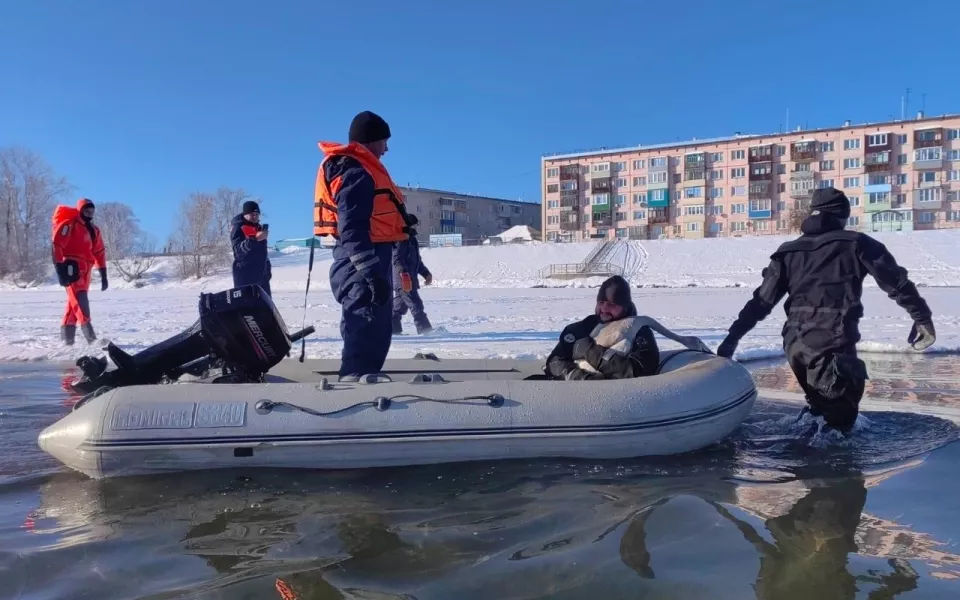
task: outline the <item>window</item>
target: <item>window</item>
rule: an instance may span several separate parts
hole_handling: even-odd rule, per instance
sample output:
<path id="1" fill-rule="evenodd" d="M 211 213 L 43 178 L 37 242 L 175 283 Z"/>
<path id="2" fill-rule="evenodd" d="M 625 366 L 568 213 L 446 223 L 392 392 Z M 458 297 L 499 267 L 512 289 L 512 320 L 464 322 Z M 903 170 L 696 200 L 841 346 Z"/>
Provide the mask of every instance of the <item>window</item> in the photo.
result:
<path id="1" fill-rule="evenodd" d="M 847 222 L 847 227 L 858 227 L 860 223 L 860 217 L 858 216 L 849 216 Z"/>
<path id="2" fill-rule="evenodd" d="M 769 226 L 769 222 L 765 220 L 754 220 L 751 222 L 755 231 L 767 231 Z"/>
<path id="3" fill-rule="evenodd" d="M 627 184 L 627 179 L 625 178 L 618 178 L 614 180 L 614 186 L 617 187 L 625 187 Z"/>
<path id="4" fill-rule="evenodd" d="M 866 183 L 868 185 L 883 185 L 891 183 L 890 176 L 883 174 L 876 174 L 872 175 L 868 175 Z"/>
<path id="5" fill-rule="evenodd" d="M 917 190 L 917 201 L 921 203 L 929 203 L 933 202 L 937 203 L 941 203 L 941 189 L 937 188 L 925 189 Z"/>
<path id="6" fill-rule="evenodd" d="M 721 152 L 715 152 L 710 155 L 711 162 L 716 163 L 722 163 L 723 161 L 723 153 Z"/>
<path id="7" fill-rule="evenodd" d="M 897 194 L 894 199 L 894 206 L 901 206 L 905 204 L 906 202 L 906 194 L 900 193 L 902 194 Z"/>
<path id="8" fill-rule="evenodd" d="M 898 134 L 896 137 L 897 142 L 899 145 L 903 145 L 907 143 L 908 137 L 906 134 Z"/>
<path id="9" fill-rule="evenodd" d="M 868 202 L 870 205 L 883 204 L 887 204 L 890 200 L 890 196 L 888 192 L 878 192 L 874 193 L 868 193 Z"/>
<path id="10" fill-rule="evenodd" d="M 848 196 L 848 199 L 851 207 L 859 207 L 861 204 L 861 197 L 859 196 Z"/>
<path id="11" fill-rule="evenodd" d="M 742 167 L 738 168 L 734 168 L 730 170 L 731 175 L 729 176 L 733 179 L 741 178 L 745 177 L 746 170 Z"/>
<path id="12" fill-rule="evenodd" d="M 843 166 L 844 169 L 855 169 L 861 167 L 861 162 L 860 158 L 848 158 L 844 159 Z"/>
<path id="13" fill-rule="evenodd" d="M 917 222 L 926 224 L 935 222 L 936 218 L 935 213 L 930 211 L 919 212 Z"/>
<path id="14" fill-rule="evenodd" d="M 890 151 L 884 151 L 883 152 L 879 152 L 867 154 L 865 158 L 865 164 L 872 165 L 885 165 L 889 164 L 890 160 Z"/>
<path id="15" fill-rule="evenodd" d="M 633 186 L 637 187 L 646 185 L 646 177 L 644 176 L 635 176 L 632 181 L 633 185 Z"/>
<path id="16" fill-rule="evenodd" d="M 559 176 L 559 168 L 548 168 L 547 171 L 547 178 L 554 178 Z"/>
<path id="17" fill-rule="evenodd" d="M 919 183 L 937 183 L 937 173 L 934 171 L 925 171 L 917 173 Z"/>
<path id="18" fill-rule="evenodd" d="M 949 129 L 947 132 L 947 136 L 948 140 L 953 140 L 960 139 L 960 129 Z"/>
<path id="19" fill-rule="evenodd" d="M 888 144 L 888 134 L 873 134 L 868 136 L 868 146 L 884 146 Z"/>
<path id="20" fill-rule="evenodd" d="M 746 212 L 746 205 L 741 203 L 742 204 L 733 204 L 731 207 L 731 214 L 741 214 Z"/>
<path id="21" fill-rule="evenodd" d="M 547 217 L 547 223 L 550 224 L 555 224 L 559 223 L 559 216 L 555 215 L 551 215 Z"/>
<path id="22" fill-rule="evenodd" d="M 784 183 L 779 183 L 778 188 L 778 192 L 782 193 L 786 191 L 786 184 Z"/>
<path id="23" fill-rule="evenodd" d="M 746 186 L 735 186 L 731 188 L 731 196 L 741 196 L 746 195 Z"/>
<path id="24" fill-rule="evenodd" d="M 632 164 L 633 169 L 636 170 L 644 169 L 645 167 L 645 163 L 646 161 L 642 159 L 638 159 L 640 160 L 634 160 Z"/>
<path id="25" fill-rule="evenodd" d="M 723 205 L 714 205 L 707 208 L 707 214 L 713 216 L 717 216 L 723 214 Z"/>
<path id="26" fill-rule="evenodd" d="M 810 163 L 798 163 L 794 165 L 794 172 L 811 172 L 811 167 Z M 830 161 L 831 163 L 834 161 Z"/>
<path id="27" fill-rule="evenodd" d="M 777 229 L 779 230 L 783 230 L 787 228 L 786 226 L 786 222 L 783 220 L 779 220 L 777 223 Z"/>
<path id="28" fill-rule="evenodd" d="M 441 210 L 441 220 L 445 220 L 450 221 L 455 220 L 455 211 Z"/>
<path id="29" fill-rule="evenodd" d="M 610 167 L 610 163 L 603 162 L 605 163 L 597 163 L 592 165 L 591 168 L 592 172 L 608 172 Z"/>
<path id="30" fill-rule="evenodd" d="M 672 178 L 672 182 L 675 183 L 680 183 L 682 179 L 682 174 L 680 173 L 674 173 Z"/>
<path id="31" fill-rule="evenodd" d="M 667 195 L 666 194 L 667 190 L 663 189 L 659 189 L 650 191 L 650 197 L 651 201 L 657 201 L 661 202 L 667 199 Z"/>
<path id="32" fill-rule="evenodd" d="M 895 180 L 897 185 L 904 185 L 908 184 L 908 175 L 906 174 L 897 174 Z"/>
<path id="33" fill-rule="evenodd" d="M 745 150 L 737 150 L 731 151 L 731 160 L 741 160 L 745 159 L 746 155 Z"/>
<path id="34" fill-rule="evenodd" d="M 947 181 L 960 181 L 960 170 L 951 170 L 947 172 L 947 178 L 946 176 Z"/>
<path id="35" fill-rule="evenodd" d="M 899 154 L 897 158 L 897 164 L 900 165 L 906 165 L 908 161 L 907 158 L 907 154 Z"/>
<path id="36" fill-rule="evenodd" d="M 633 203 L 635 204 L 646 205 L 646 193 L 637 193 L 633 195 Z"/>
<path id="37" fill-rule="evenodd" d="M 946 160 L 955 161 L 960 161 L 960 150 L 949 150 L 947 153 Z"/>
<path id="38" fill-rule="evenodd" d="M 848 177 L 844 178 L 844 182 L 843 187 L 846 188 L 853 188 L 860 187 L 860 177 Z"/>
<path id="39" fill-rule="evenodd" d="M 924 148 L 914 151 L 914 162 L 923 161 L 937 161 L 941 160 L 941 148 L 937 147 L 932 147 L 928 148 Z"/>
<path id="40" fill-rule="evenodd" d="M 782 145 L 778 145 L 776 146 L 777 152 L 777 156 L 784 156 L 786 152 L 786 147 Z"/>
<path id="41" fill-rule="evenodd" d="M 721 187 L 712 187 L 714 188 L 710 188 L 710 197 L 713 198 L 719 198 L 723 197 L 723 188 Z"/>
<path id="42" fill-rule="evenodd" d="M 777 173 L 781 175 L 785 174 L 786 172 L 786 165 L 782 163 L 781 163 L 777 165 Z"/>
<path id="43" fill-rule="evenodd" d="M 835 160 L 825 160 L 820 162 L 820 171 L 827 171 L 834 170 L 835 166 Z"/>
<path id="44" fill-rule="evenodd" d="M 714 222 L 716 223 L 711 223 L 710 228 L 710 232 L 714 234 L 717 234 L 722 233 L 723 229 L 723 223 L 718 223 Z"/>
<path id="45" fill-rule="evenodd" d="M 844 140 L 844 150 L 855 150 L 861 148 L 860 139 L 860 138 Z"/>
<path id="46" fill-rule="evenodd" d="M 683 195 L 686 198 L 700 198 L 703 194 L 703 187 L 687 187 L 689 188 L 684 188 Z"/>
<path id="47" fill-rule="evenodd" d="M 750 206 L 750 211 L 771 211 L 771 200 L 767 199 L 762 200 L 751 200 L 749 204 Z"/>
<path id="48" fill-rule="evenodd" d="M 786 210 L 786 202 L 784 201 L 778 201 L 777 206 L 777 210 L 778 212 L 782 212 Z"/>
<path id="49" fill-rule="evenodd" d="M 705 211 L 703 205 L 698 205 L 694 206 L 688 206 L 684 207 L 684 213 L 686 216 L 703 215 Z"/>
<path id="50" fill-rule="evenodd" d="M 616 197 L 616 201 L 615 202 L 617 206 L 621 206 L 625 204 L 626 202 L 626 195 L 622 194 L 618 194 Z"/>
<path id="51" fill-rule="evenodd" d="M 730 223 L 731 231 L 736 232 L 741 232 L 745 230 L 745 222 L 742 221 L 738 222 Z"/>
<path id="52" fill-rule="evenodd" d="M 950 221 L 960 221 L 960 211 L 956 210 L 952 210 L 954 211 L 949 211 L 947 214 L 947 220 Z"/>
<path id="53" fill-rule="evenodd" d="M 698 222 L 690 222 L 692 223 L 687 223 L 686 226 L 688 232 L 699 232 L 700 228 L 700 223 Z"/>
<path id="54" fill-rule="evenodd" d="M 554 209 L 559 208 L 559 201 L 557 200 L 549 200 L 547 203 L 547 208 L 550 209 Z"/>
<path id="55" fill-rule="evenodd" d="M 646 211 L 642 210 L 637 210 L 639 211 L 634 211 L 633 216 L 634 220 L 641 220 L 646 219 Z"/>
<path id="56" fill-rule="evenodd" d="M 626 166 L 627 164 L 624 160 L 623 162 L 619 162 L 613 163 L 613 170 L 614 172 L 618 172 L 624 170 L 626 170 Z"/>
<path id="57" fill-rule="evenodd" d="M 831 188 L 829 187 L 834 187 L 834 180 L 832 179 L 825 179 L 820 181 L 818 186 L 820 189 Z"/>
<path id="58" fill-rule="evenodd" d="M 559 191 L 559 185 L 557 184 L 548 184 L 547 187 L 547 193 L 555 193 Z"/>
<path id="59" fill-rule="evenodd" d="M 603 193 L 605 194 L 596 194 L 591 197 L 591 205 L 602 205 L 609 204 L 609 194 Z"/>
<path id="60" fill-rule="evenodd" d="M 651 159 L 650 160 L 650 168 L 659 167 L 667 167 L 667 157 L 656 157 Z"/>
<path id="61" fill-rule="evenodd" d="M 820 152 L 830 152 L 834 151 L 834 141 L 828 142 L 820 142 Z"/>
<path id="62" fill-rule="evenodd" d="M 625 212 L 617 212 L 616 211 L 615 216 L 616 221 L 626 221 L 627 219 L 627 213 Z"/>
<path id="63" fill-rule="evenodd" d="M 947 194 L 947 200 L 951 202 L 955 202 L 960 201 L 960 191 L 949 191 Z"/>
<path id="64" fill-rule="evenodd" d="M 650 173 L 648 177 L 649 183 L 654 184 L 667 183 L 667 172 L 663 171 L 664 172 L 658 172 Z"/>
<path id="65" fill-rule="evenodd" d="M 716 170 L 712 170 L 710 173 L 710 179 L 715 181 L 718 180 L 722 180 L 723 178 L 723 171 L 722 169 L 718 169 Z"/>

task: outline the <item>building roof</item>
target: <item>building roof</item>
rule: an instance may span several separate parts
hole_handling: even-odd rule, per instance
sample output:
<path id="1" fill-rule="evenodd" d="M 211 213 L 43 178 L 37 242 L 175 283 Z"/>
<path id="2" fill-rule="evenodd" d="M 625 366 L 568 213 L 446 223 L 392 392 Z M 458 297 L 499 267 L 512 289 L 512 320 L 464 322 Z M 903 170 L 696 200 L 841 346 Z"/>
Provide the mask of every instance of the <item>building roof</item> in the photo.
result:
<path id="1" fill-rule="evenodd" d="M 602 148 L 566 153 L 550 153 L 542 155 L 542 162 L 556 160 L 628 153 L 653 150 L 682 148 L 686 146 L 707 145 L 733 141 L 767 138 L 797 134 L 797 133 L 810 134 L 873 126 L 889 126 L 901 124 L 914 123 L 928 126 L 920 129 L 937 127 L 932 122 L 960 117 L 960 113 L 953 113 L 933 117 L 888 121 L 873 123 L 848 124 L 843 126 L 809 129 L 800 129 L 791 131 L 759 134 L 743 134 L 737 133 L 732 136 L 699 139 L 695 138 L 691 140 L 667 143 L 640 145 L 616 148 Z M 799 141 L 812 141 L 805 138 Z"/>
<path id="2" fill-rule="evenodd" d="M 540 204 L 540 200 L 506 199 L 494 197 L 443 190 L 414 186 L 397 186 L 403 191 L 412 191 L 454 196 L 455 197 L 474 198 L 486 200 L 490 200 L 499 202 L 519 204 Z"/>

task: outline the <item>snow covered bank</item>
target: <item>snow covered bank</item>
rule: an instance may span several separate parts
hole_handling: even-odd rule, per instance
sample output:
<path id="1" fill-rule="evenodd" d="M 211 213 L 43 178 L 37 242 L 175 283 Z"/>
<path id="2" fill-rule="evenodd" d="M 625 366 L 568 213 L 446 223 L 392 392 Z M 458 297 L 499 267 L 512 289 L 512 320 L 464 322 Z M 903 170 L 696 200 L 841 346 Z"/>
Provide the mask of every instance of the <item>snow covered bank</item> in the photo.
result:
<path id="1" fill-rule="evenodd" d="M 430 336 L 402 335 L 394 338 L 390 357 L 409 357 L 420 350 L 446 357 L 509 358 L 545 358 L 555 344 L 562 327 L 593 312 L 595 289 L 438 289 L 430 287 L 422 290 L 427 312 L 439 333 Z M 170 288 L 158 293 L 144 289 L 93 291 L 91 297 L 94 322 L 100 336 L 135 351 L 176 334 L 196 320 L 199 289 Z M 0 314 L 5 315 L 0 328 L 0 360 L 73 360 L 94 350 L 81 342 L 73 349 L 62 348 L 57 335 L 64 297 L 61 290 L 18 293 L 0 292 Z M 639 310 L 656 318 L 678 333 L 698 336 L 715 350 L 744 302 L 750 297 L 751 289 L 644 289 L 633 292 Z M 863 351 L 909 352 L 906 339 L 912 324 L 905 313 L 876 288 L 865 292 L 866 315 L 862 322 Z M 342 345 L 339 333 L 339 308 L 327 290 L 312 292 L 306 320 L 318 330 L 307 342 L 308 357 L 338 358 Z M 923 291 L 935 314 L 938 338 L 934 351 L 960 351 L 960 288 L 929 288 Z M 768 358 L 782 355 L 780 332 L 784 318 L 781 306 L 740 343 L 738 359 Z M 303 316 L 303 291 L 275 293 L 275 301 L 290 329 L 299 329 Z M 405 326 L 407 334 L 414 330 L 408 316 Z M 661 340 L 663 347 L 676 347 L 672 342 Z"/>

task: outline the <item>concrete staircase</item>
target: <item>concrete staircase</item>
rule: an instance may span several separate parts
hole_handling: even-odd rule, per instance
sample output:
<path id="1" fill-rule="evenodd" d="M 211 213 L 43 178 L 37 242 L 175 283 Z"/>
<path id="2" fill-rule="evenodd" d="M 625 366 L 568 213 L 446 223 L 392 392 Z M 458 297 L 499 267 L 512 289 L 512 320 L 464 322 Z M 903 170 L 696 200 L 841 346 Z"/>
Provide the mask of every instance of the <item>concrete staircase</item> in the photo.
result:
<path id="1" fill-rule="evenodd" d="M 616 253 L 623 240 L 610 240 L 598 243 L 581 263 L 555 263 L 541 269 L 538 276 L 542 279 L 573 279 L 591 277 L 609 277 L 615 275 L 623 275 L 623 267 L 612 263 L 609 258 Z"/>

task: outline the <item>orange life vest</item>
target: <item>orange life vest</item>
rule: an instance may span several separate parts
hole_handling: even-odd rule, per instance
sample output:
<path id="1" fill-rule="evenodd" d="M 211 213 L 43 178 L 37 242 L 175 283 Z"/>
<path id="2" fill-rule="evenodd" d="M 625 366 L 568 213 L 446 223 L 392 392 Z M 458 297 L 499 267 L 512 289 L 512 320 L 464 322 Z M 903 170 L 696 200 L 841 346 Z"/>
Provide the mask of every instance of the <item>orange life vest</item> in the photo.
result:
<path id="1" fill-rule="evenodd" d="M 336 196 L 342 183 L 341 178 L 337 177 L 327 184 L 324 174 L 324 164 L 330 159 L 340 156 L 348 156 L 357 160 L 374 181 L 374 202 L 370 225 L 370 236 L 373 243 L 402 241 L 409 239 L 403 195 L 395 184 L 378 158 L 362 145 L 355 143 L 345 145 L 328 142 L 320 142 L 319 146 L 325 157 L 319 168 L 315 188 L 314 219 L 314 235 L 319 237 L 328 236 L 338 237 L 338 214 Z"/>

